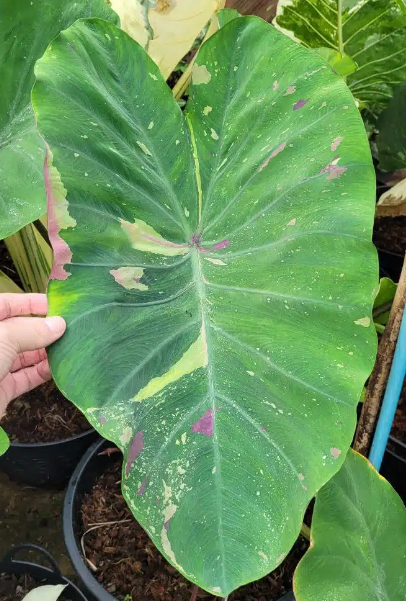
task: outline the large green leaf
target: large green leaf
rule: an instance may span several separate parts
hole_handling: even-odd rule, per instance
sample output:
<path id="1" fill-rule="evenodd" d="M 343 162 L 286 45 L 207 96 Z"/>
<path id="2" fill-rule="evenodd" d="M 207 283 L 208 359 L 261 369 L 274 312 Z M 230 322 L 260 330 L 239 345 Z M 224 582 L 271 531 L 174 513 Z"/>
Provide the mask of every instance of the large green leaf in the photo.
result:
<path id="1" fill-rule="evenodd" d="M 33 98 L 39 126 L 49 145 L 64 188 L 50 166 L 47 175 L 50 203 L 51 232 L 56 258 L 49 294 L 50 312 L 67 318 L 67 333 L 50 351 L 51 370 L 60 389 L 83 410 L 102 435 L 116 442 L 124 452 L 123 493 L 137 518 L 172 564 L 190 579 L 219 596 L 274 569 L 296 541 L 308 500 L 339 468 L 353 435 L 358 397 L 374 360 L 376 340 L 369 318 L 377 284 L 376 254 L 371 243 L 375 191 L 374 174 L 363 124 L 346 85 L 315 54 L 294 43 L 259 18 L 243 16 L 228 23 L 200 49 L 185 119 L 154 63 L 137 44 L 110 24 L 98 20 L 80 21 L 57 38 L 37 66 Z"/>
<path id="2" fill-rule="evenodd" d="M 385 171 L 393 171 L 406 168 L 406 124 L 405 120 L 406 110 L 406 82 L 396 88 L 393 97 L 385 110 L 381 114 L 378 123 L 379 134 L 377 140 L 377 144 L 379 160 L 379 167 Z"/>
<path id="3" fill-rule="evenodd" d="M 349 86 L 354 95 L 361 103 L 370 106 L 374 112 L 383 107 L 391 96 L 393 87 L 406 79 L 406 5 L 404 0 L 279 0 L 276 22 L 277 26 L 290 36 L 294 36 L 309 48 L 328 47 L 348 56 L 357 63 L 358 69 L 347 80 Z"/>
<path id="4" fill-rule="evenodd" d="M 317 495 L 312 523 L 310 548 L 297 567 L 294 578 L 294 589 L 296 601 L 406 601 L 406 512 L 401 499 L 390 485 L 364 457 L 350 450 L 341 470 L 333 478 Z"/>
<path id="5" fill-rule="evenodd" d="M 46 200 L 43 179 L 43 167 L 45 155 L 44 144 L 37 132 L 30 101 L 30 95 L 34 80 L 34 67 L 36 60 L 42 56 L 49 43 L 61 30 L 66 28 L 79 18 L 93 15 L 111 20 L 115 23 L 118 18 L 103 0 L 78 0 L 74 2 L 65 0 L 43 0 L 39 1 L 19 0 L 0 0 L 0 69 L 1 83 L 0 106 L 0 239 L 9 236 L 28 223 L 40 217 L 46 210 Z"/>

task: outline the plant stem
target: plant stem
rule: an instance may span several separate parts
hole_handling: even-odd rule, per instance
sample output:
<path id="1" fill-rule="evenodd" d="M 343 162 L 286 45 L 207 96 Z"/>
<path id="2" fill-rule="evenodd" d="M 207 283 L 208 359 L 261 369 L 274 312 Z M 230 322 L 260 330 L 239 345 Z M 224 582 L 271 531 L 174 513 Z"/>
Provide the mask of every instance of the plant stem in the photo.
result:
<path id="1" fill-rule="evenodd" d="M 367 386 L 367 390 L 356 432 L 353 447 L 360 453 L 367 456 L 370 448 L 373 433 L 374 433 L 382 399 L 389 373 L 395 349 L 406 299 L 406 256 L 405 258 L 396 293 L 394 298 L 390 315 L 379 345 L 376 362 Z"/>
<path id="2" fill-rule="evenodd" d="M 392 304 L 392 300 L 391 300 L 376 307 L 373 311 L 373 315 L 374 319 L 386 313 L 391 310 Z"/>
<path id="3" fill-rule="evenodd" d="M 375 328 L 378 333 L 383 334 L 385 330 L 385 326 L 376 322 L 374 322 L 374 324 Z"/>
<path id="4" fill-rule="evenodd" d="M 196 601 L 197 597 L 197 596 L 199 589 L 198 585 L 194 585 L 192 591 L 190 599 L 190 601 Z"/>
<path id="5" fill-rule="evenodd" d="M 311 531 L 309 526 L 307 526 L 303 521 L 301 529 L 301 534 L 309 541 L 310 541 L 310 537 Z"/>
<path id="6" fill-rule="evenodd" d="M 341 55 L 343 55 L 344 51 L 343 37 L 342 24 L 342 0 L 338 0 L 338 20 L 337 24 L 338 40 L 338 49 Z"/>
<path id="7" fill-rule="evenodd" d="M 5 243 L 21 280 L 23 287 L 26 292 L 37 292 L 41 293 L 45 292 L 52 263 L 52 250 L 38 231 L 34 224 L 28 224 L 19 231 L 5 239 Z"/>

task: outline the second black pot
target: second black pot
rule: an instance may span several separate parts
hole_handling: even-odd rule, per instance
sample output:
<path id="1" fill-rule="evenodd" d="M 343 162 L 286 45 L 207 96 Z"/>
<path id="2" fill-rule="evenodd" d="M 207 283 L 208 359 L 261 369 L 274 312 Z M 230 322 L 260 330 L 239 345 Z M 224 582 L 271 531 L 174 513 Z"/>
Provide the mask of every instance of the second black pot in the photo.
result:
<path id="1" fill-rule="evenodd" d="M 34 487 L 41 487 L 64 488 L 82 455 L 90 445 L 99 438 L 98 433 L 92 428 L 85 432 L 64 440 L 45 443 L 12 443 L 6 453 L 0 457 L 0 470 L 7 474 L 11 480 Z"/>
<path id="2" fill-rule="evenodd" d="M 87 599 L 81 591 L 70 581 L 63 577 L 59 569 L 52 556 L 45 550 L 35 545 L 27 544 L 22 544 L 15 547 L 4 556 L 0 563 L 0 573 L 19 576 L 25 574 L 31 576 L 39 585 L 46 584 L 56 585 L 61 584 L 67 585 L 64 590 L 64 594 L 74 601 L 87 601 Z M 15 557 L 19 552 L 29 550 L 34 551 L 43 557 L 50 564 L 51 568 L 31 562 L 16 560 Z"/>
<path id="3" fill-rule="evenodd" d="M 93 601 L 118 601 L 115 597 L 106 591 L 95 578 L 86 564 L 81 551 L 81 509 L 84 496 L 91 491 L 96 478 L 102 474 L 110 464 L 116 461 L 117 457 L 113 455 L 99 455 L 103 450 L 111 446 L 111 441 L 99 440 L 90 447 L 84 455 L 73 474 L 68 486 L 63 509 L 63 529 L 65 542 L 69 556 L 75 570 L 89 593 L 89 598 Z M 288 593 L 278 601 L 294 601 L 293 593 Z"/>

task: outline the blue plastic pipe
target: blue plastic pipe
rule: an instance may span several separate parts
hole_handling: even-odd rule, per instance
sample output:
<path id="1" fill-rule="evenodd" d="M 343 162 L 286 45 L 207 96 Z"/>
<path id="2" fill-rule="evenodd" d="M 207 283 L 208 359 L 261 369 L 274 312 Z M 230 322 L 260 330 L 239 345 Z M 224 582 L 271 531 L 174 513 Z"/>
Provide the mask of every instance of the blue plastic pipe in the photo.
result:
<path id="1" fill-rule="evenodd" d="M 369 457 L 369 459 L 374 466 L 379 472 L 383 458 L 402 388 L 406 372 L 406 307 L 405 307 L 391 368 L 383 401 L 372 445 Z"/>

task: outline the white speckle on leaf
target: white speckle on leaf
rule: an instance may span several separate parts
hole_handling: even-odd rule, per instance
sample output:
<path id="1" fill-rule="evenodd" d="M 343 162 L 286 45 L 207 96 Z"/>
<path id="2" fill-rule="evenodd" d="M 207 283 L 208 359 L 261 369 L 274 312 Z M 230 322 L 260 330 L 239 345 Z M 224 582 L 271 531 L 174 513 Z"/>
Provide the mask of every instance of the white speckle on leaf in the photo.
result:
<path id="1" fill-rule="evenodd" d="M 233 69 L 235 73 L 238 69 L 238 66 L 234 66 L 234 69 Z"/>
<path id="2" fill-rule="evenodd" d="M 302 481 L 303 481 L 305 477 L 304 476 L 302 473 L 299 473 L 298 476 L 299 480 Z"/>
<path id="3" fill-rule="evenodd" d="M 127 426 L 128 427 L 125 427 L 119 439 L 122 445 L 124 446 L 129 443 L 132 438 L 133 434 L 133 431 L 131 427 Z"/>
<path id="4" fill-rule="evenodd" d="M 203 114 L 206 116 L 212 111 L 212 107 L 210 106 L 205 106 L 203 110 Z"/>
<path id="5" fill-rule="evenodd" d="M 254 376 L 255 375 L 254 372 L 250 371 L 247 370 L 247 374 L 251 375 L 249 376 Z"/>
<path id="6" fill-rule="evenodd" d="M 157 81 L 158 78 L 157 77 L 155 74 L 149 73 L 149 75 L 153 80 Z"/>
<path id="7" fill-rule="evenodd" d="M 219 138 L 218 134 L 216 132 L 212 127 L 211 129 L 211 137 L 215 140 L 217 141 Z"/>
<path id="8" fill-rule="evenodd" d="M 181 436 L 181 438 L 182 444 L 186 444 L 187 436 L 186 432 L 184 432 Z"/>
<path id="9" fill-rule="evenodd" d="M 86 171 L 84 175 L 86 176 L 84 177 L 88 177 L 88 173 Z"/>
<path id="10" fill-rule="evenodd" d="M 176 146 L 177 145 L 181 142 L 177 139 L 176 141 L 175 141 Z"/>
<path id="11" fill-rule="evenodd" d="M 184 211 L 184 213 L 186 217 L 189 217 L 189 213 L 190 214 L 187 208 L 185 206 Z"/>
<path id="12" fill-rule="evenodd" d="M 369 317 L 364 317 L 354 321 L 355 325 L 359 325 L 363 327 L 369 327 L 370 325 L 370 321 L 371 321 Z"/>
<path id="13" fill-rule="evenodd" d="M 205 257 L 205 259 L 213 264 L 218 265 L 227 265 L 226 263 L 219 259 L 214 259 L 209 257 Z"/>
<path id="14" fill-rule="evenodd" d="M 212 474 L 215 474 L 217 470 L 216 471 L 216 466 L 214 466 L 212 470 Z"/>
<path id="15" fill-rule="evenodd" d="M 287 96 L 292 94 L 296 92 L 296 86 L 292 85 L 293 86 L 289 86 L 284 94 L 284 96 Z"/>
<path id="16" fill-rule="evenodd" d="M 149 150 L 146 146 L 146 145 L 141 142 L 137 140 L 136 143 L 146 155 L 152 156 L 151 152 Z"/>
<path id="17" fill-rule="evenodd" d="M 264 560 L 268 560 L 268 558 L 266 554 L 262 551 L 258 551 L 258 555 L 264 559 Z"/>
<path id="18" fill-rule="evenodd" d="M 205 65 L 198 65 L 195 63 L 192 70 L 192 81 L 194 85 L 204 84 L 208 84 L 211 79 L 211 74 Z"/>
<path id="19" fill-rule="evenodd" d="M 75 158 L 79 157 L 80 156 L 78 152 L 77 154 L 76 151 L 74 154 Z"/>
<path id="20" fill-rule="evenodd" d="M 293 219 L 287 223 L 287 226 L 292 226 L 296 225 L 296 220 L 295 218 Z"/>
<path id="21" fill-rule="evenodd" d="M 151 130 L 154 126 L 154 122 L 152 121 L 151 121 L 148 126 L 148 129 Z"/>

